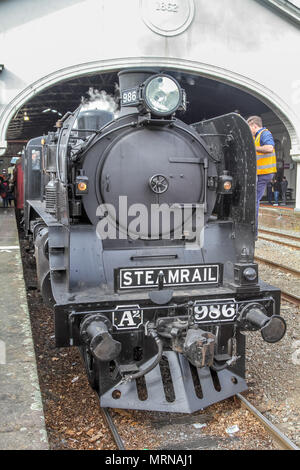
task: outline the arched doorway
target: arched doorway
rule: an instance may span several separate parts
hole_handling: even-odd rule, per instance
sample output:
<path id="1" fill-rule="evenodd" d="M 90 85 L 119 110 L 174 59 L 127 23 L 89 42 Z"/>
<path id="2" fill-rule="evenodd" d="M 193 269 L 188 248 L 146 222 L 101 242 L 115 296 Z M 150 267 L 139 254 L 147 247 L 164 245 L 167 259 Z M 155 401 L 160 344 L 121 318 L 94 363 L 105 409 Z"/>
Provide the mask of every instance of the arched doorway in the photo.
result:
<path id="1" fill-rule="evenodd" d="M 197 93 L 192 94 L 194 109 L 186 116 L 187 122 L 192 122 L 230 111 L 238 111 L 245 117 L 250 114 L 271 114 L 272 119 L 282 124 L 283 128 L 286 133 L 285 139 L 289 141 L 288 146 L 292 153 L 297 153 L 300 147 L 299 140 L 300 128 L 297 117 L 289 106 L 276 94 L 259 83 L 232 71 L 209 64 L 174 58 L 156 58 L 143 57 L 139 58 L 125 58 L 87 63 L 59 70 L 38 80 L 24 89 L 5 107 L 0 116 L 0 126 L 1 142 L 5 141 L 11 122 L 25 106 L 45 91 L 57 86 L 67 84 L 80 77 L 103 76 L 108 73 L 116 77 L 117 71 L 125 68 L 140 67 L 153 67 L 183 77 L 189 88 L 199 89 L 203 88 L 209 89 L 209 82 L 213 83 L 214 92 L 209 104 L 205 106 L 205 113 L 196 115 L 195 110 L 195 101 L 201 102 Z M 248 97 L 248 101 L 241 111 L 238 106 L 229 106 L 229 101 L 226 97 L 226 92 L 229 88 L 241 104 L 242 94 Z M 291 163 L 291 169 L 295 178 L 295 169 Z M 249 112 L 245 111 L 248 104 Z M 255 108 L 255 102 L 259 108 Z M 193 79 L 196 82 L 193 86 Z"/>
<path id="2" fill-rule="evenodd" d="M 191 73 L 226 84 L 230 85 L 246 92 L 255 97 L 271 109 L 283 123 L 288 131 L 291 141 L 292 147 L 299 147 L 300 143 L 300 138 L 297 132 L 300 132 L 298 118 L 291 108 L 278 96 L 272 91 L 263 86 L 259 83 L 249 78 L 236 73 L 231 70 L 225 69 L 211 65 L 182 59 L 172 58 L 145 58 L 134 58 L 114 59 L 110 61 L 100 61 L 83 64 L 77 66 L 59 70 L 51 74 L 41 78 L 21 91 L 3 110 L 0 117 L 0 133 L 4 141 L 9 124 L 12 118 L 25 103 L 39 93 L 49 87 L 70 79 L 77 77 L 99 73 L 112 72 L 125 68 L 136 67 L 155 67 L 167 70 L 176 70 L 183 73 Z"/>

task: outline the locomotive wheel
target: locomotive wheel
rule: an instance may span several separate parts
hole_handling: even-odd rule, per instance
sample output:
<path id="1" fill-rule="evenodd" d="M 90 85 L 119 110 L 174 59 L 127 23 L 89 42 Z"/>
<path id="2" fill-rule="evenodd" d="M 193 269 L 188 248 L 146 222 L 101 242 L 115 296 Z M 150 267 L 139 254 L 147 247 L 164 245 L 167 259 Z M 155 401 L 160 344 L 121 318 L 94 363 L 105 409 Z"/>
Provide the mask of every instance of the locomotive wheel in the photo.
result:
<path id="1" fill-rule="evenodd" d="M 80 348 L 83 359 L 89 383 L 92 388 L 97 391 L 99 390 L 99 368 L 94 358 L 88 351 L 86 346 L 83 346 Z"/>

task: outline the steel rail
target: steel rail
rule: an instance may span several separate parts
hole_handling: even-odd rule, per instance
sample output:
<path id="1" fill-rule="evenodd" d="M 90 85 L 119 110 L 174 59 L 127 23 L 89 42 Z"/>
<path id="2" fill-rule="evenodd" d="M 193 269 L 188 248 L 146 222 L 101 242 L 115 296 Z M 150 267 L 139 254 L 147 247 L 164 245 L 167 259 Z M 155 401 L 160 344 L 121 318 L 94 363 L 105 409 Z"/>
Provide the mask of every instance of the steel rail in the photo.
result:
<path id="1" fill-rule="evenodd" d="M 256 257 L 254 259 L 263 263 L 277 268 L 283 271 L 294 274 L 298 277 L 300 276 L 300 271 L 294 269 L 266 259 L 258 256 L 254 256 Z M 286 291 L 285 290 L 281 288 L 281 290 L 282 298 L 296 305 L 300 305 L 300 298 L 296 295 Z"/>
<path id="2" fill-rule="evenodd" d="M 267 430 L 272 437 L 278 442 L 282 449 L 287 450 L 300 450 L 299 448 L 272 423 L 264 416 L 245 398 L 240 394 L 236 394 L 238 398 L 242 403 L 263 425 Z"/>
<path id="3" fill-rule="evenodd" d="M 125 450 L 125 447 L 122 438 L 121 438 L 115 425 L 108 409 L 109 408 L 105 408 L 101 407 L 101 412 L 111 433 L 114 440 L 118 448 L 118 450 Z"/>
<path id="4" fill-rule="evenodd" d="M 263 233 L 268 234 L 273 236 L 277 236 L 280 238 L 285 238 L 293 240 L 297 242 L 300 242 L 300 237 L 297 236 L 279 232 L 274 232 L 270 230 L 263 229 L 259 229 L 259 233 Z"/>
<path id="5" fill-rule="evenodd" d="M 296 295 L 292 294 L 281 289 L 281 295 L 282 299 L 292 303 L 299 306 L 300 304 L 300 297 Z"/>
<path id="6" fill-rule="evenodd" d="M 282 241 L 282 240 L 268 238 L 260 235 L 258 235 L 258 237 L 259 239 L 274 243 L 275 243 L 292 248 L 296 250 L 300 250 L 300 245 L 296 245 Z"/>
<path id="7" fill-rule="evenodd" d="M 263 258 L 259 256 L 256 256 L 253 258 L 265 264 L 278 268 L 283 271 L 293 274 L 298 277 L 300 276 L 300 271 L 286 265 L 283 265 L 267 259 Z"/>

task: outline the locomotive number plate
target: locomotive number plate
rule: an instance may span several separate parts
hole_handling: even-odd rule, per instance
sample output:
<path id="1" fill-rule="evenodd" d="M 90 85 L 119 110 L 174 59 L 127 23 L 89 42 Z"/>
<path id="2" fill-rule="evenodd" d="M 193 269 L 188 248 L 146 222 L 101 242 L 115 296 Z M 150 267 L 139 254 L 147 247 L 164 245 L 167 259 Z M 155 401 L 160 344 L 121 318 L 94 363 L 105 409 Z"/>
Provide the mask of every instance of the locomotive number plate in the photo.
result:
<path id="1" fill-rule="evenodd" d="M 238 304 L 232 299 L 223 299 L 223 300 L 207 303 L 200 301 L 196 301 L 194 305 L 194 322 L 197 323 L 226 322 L 231 322 L 235 320 L 237 316 Z"/>
<path id="2" fill-rule="evenodd" d="M 212 264 L 210 265 L 194 265 L 172 266 L 166 266 L 143 268 L 122 268 L 115 270 L 115 285 L 117 290 L 158 288 L 159 277 L 162 279 L 163 288 L 168 287 L 178 287 L 206 285 L 210 285 L 217 286 L 222 280 L 222 264 Z"/>
<path id="3" fill-rule="evenodd" d="M 138 88 L 136 87 L 137 88 L 133 88 L 125 90 L 122 93 L 121 99 L 122 101 L 122 105 L 136 104 L 139 103 L 139 97 Z"/>

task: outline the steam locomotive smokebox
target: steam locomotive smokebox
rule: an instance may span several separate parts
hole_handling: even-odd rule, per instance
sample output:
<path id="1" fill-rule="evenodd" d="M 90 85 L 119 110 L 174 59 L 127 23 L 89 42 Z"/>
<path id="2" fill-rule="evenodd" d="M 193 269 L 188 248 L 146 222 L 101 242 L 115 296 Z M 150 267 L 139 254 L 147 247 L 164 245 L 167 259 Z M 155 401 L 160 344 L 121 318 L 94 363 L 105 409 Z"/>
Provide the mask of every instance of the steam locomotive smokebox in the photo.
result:
<path id="1" fill-rule="evenodd" d="M 119 84 L 121 92 L 141 85 L 144 82 L 150 77 L 158 73 L 158 71 L 157 70 L 143 69 L 138 69 L 136 70 L 124 70 L 118 73 L 119 80 Z"/>
<path id="2" fill-rule="evenodd" d="M 114 116 L 112 112 L 101 110 L 88 110 L 80 112 L 78 119 L 78 129 L 83 130 L 87 129 L 90 130 L 98 130 L 106 124 L 114 119 Z M 83 137 L 82 133 L 80 133 L 80 136 Z"/>

